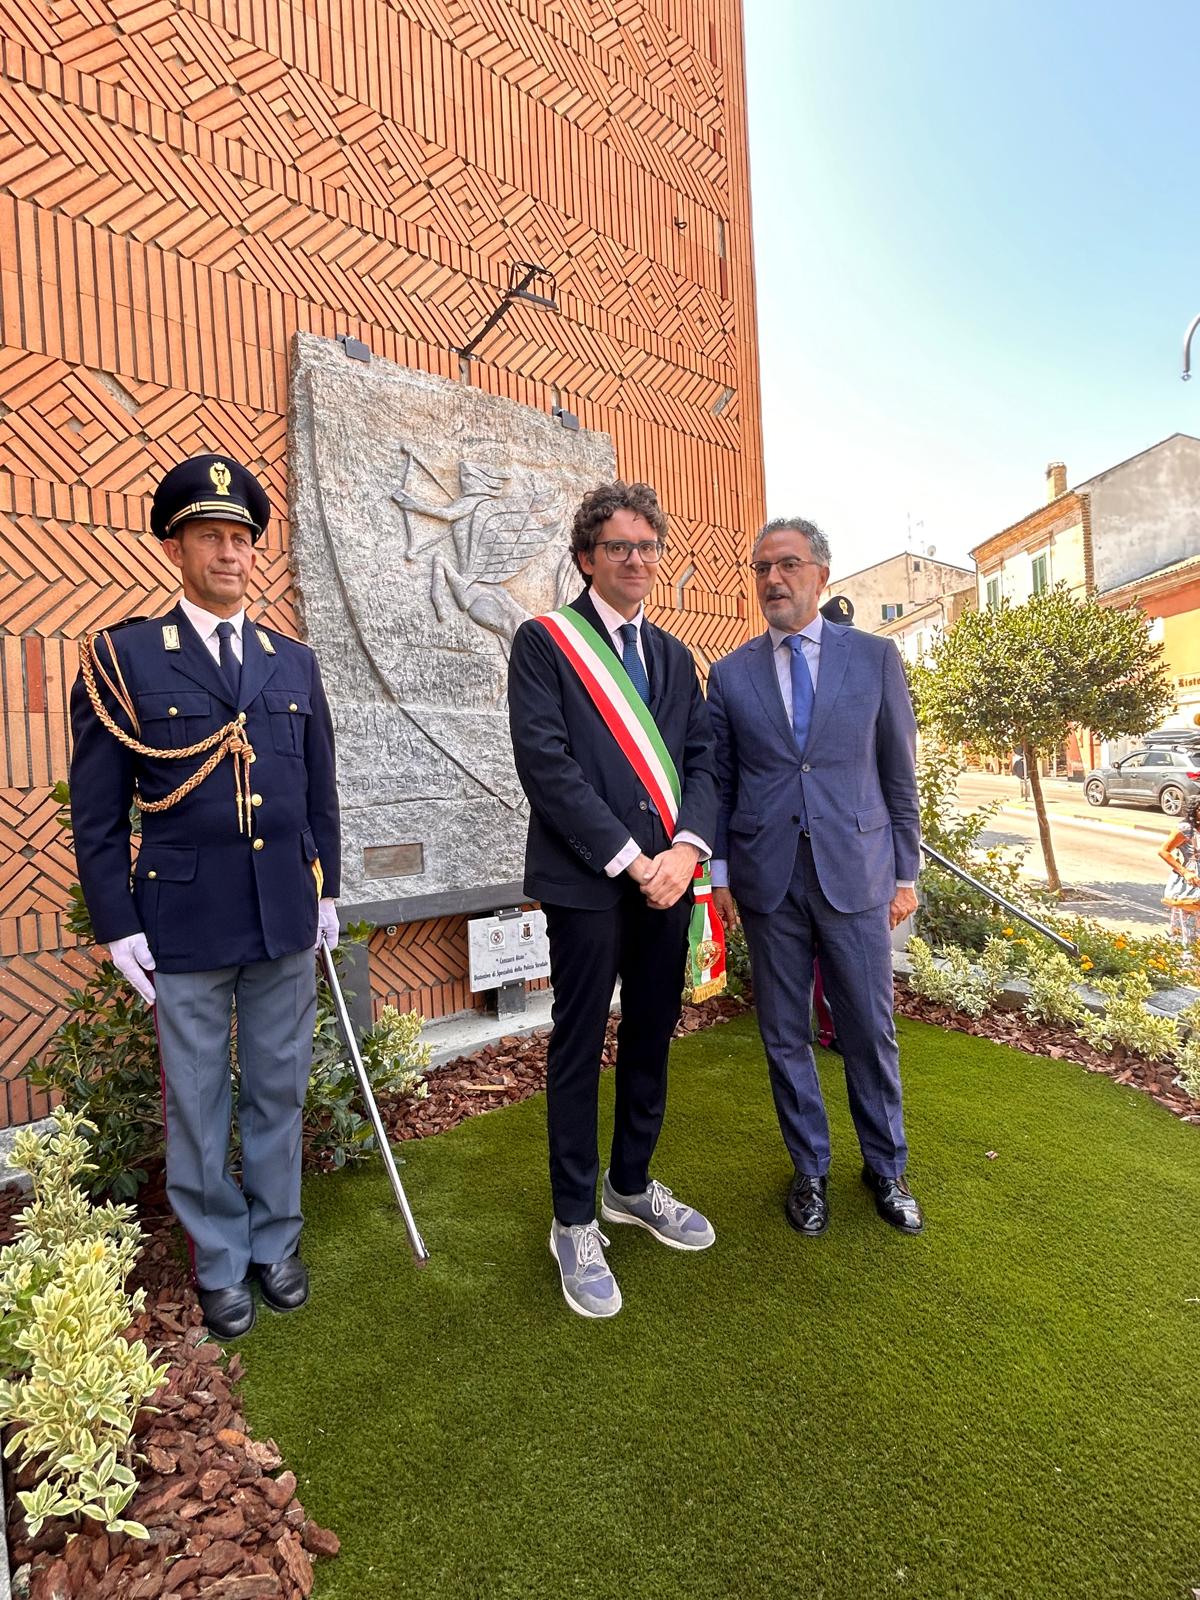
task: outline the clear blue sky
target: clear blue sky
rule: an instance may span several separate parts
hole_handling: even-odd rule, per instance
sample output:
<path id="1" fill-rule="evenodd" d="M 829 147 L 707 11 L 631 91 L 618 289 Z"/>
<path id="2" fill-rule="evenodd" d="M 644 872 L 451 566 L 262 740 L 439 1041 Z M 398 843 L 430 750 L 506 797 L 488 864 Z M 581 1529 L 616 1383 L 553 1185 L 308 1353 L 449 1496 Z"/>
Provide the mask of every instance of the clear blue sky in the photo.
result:
<path id="1" fill-rule="evenodd" d="M 1184 385 L 1178 375 L 1183 331 L 1200 306 L 1200 6 L 1195 1 L 1116 5 L 1097 0 L 744 0 L 768 512 L 813 516 L 832 538 L 835 578 L 902 549 L 911 515 L 914 549 L 934 544 L 940 557 L 965 563 L 969 548 L 1043 501 L 1045 463 L 1063 459 L 1072 485 L 1178 430 L 1200 434 L 1200 377 Z"/>

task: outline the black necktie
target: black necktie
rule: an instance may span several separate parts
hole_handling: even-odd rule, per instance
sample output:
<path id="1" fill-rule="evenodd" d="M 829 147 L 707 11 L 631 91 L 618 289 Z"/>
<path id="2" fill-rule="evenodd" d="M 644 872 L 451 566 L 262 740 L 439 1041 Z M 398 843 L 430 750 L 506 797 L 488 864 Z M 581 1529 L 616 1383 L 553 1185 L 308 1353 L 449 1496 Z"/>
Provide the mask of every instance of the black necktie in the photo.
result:
<path id="1" fill-rule="evenodd" d="M 232 640 L 235 630 L 231 621 L 221 621 L 216 627 L 219 643 L 219 664 L 225 677 L 231 688 L 235 705 L 239 695 L 241 676 L 241 664 L 233 649 Z"/>

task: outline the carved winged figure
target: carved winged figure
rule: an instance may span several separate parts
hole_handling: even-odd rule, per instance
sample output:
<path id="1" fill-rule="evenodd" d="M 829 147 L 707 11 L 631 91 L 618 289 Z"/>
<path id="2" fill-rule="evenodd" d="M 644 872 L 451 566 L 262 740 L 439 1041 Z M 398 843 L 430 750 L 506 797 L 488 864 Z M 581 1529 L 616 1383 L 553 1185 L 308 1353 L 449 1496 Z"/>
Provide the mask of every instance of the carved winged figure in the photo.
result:
<path id="1" fill-rule="evenodd" d="M 423 497 L 402 485 L 391 497 L 406 512 L 407 558 L 410 562 L 429 548 L 449 544 L 454 556 L 437 549 L 432 559 L 431 598 L 438 620 L 444 622 L 451 598 L 476 624 L 499 636 L 506 657 L 514 634 L 529 614 L 504 586 L 563 537 L 563 499 L 551 484 L 530 474 L 464 461 L 459 464 L 459 493 L 443 503 Z M 573 567 L 567 551 L 556 573 L 556 605 L 570 587 Z M 409 451 L 404 483 L 415 463 L 445 495 L 449 492 L 413 453 Z M 413 526 L 413 515 L 427 520 L 433 527 L 421 537 Z"/>

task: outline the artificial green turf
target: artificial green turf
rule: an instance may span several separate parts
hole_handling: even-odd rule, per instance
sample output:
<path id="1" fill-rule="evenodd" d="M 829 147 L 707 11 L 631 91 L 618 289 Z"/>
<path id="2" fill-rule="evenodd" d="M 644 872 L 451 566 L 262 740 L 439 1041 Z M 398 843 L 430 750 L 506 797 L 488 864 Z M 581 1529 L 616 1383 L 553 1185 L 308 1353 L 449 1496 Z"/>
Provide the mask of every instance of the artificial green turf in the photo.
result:
<path id="1" fill-rule="evenodd" d="M 547 1247 L 549 1212 L 541 1097 L 470 1121 L 440 1138 L 404 1146 L 406 1186 L 434 1259 L 417 1273 L 379 1167 L 309 1183 L 305 1248 L 315 1283 L 310 1307 L 285 1319 L 263 1313 L 244 1350 L 248 1417 L 255 1432 L 279 1441 L 309 1513 L 341 1534 L 342 1556 L 319 1567 L 316 1599 L 712 1600 L 743 1596 L 800 1599 L 1179 1600 L 1200 1582 L 1197 1355 L 1200 1350 L 1200 1132 L 1105 1079 L 967 1036 L 901 1023 L 912 1182 L 929 1218 L 923 1238 L 903 1238 L 877 1219 L 863 1186 L 837 1058 L 821 1061 L 834 1138 L 830 1233 L 818 1242 L 798 1239 L 781 1216 L 788 1173 L 753 1021 L 745 1018 L 675 1045 L 668 1116 L 654 1171 L 715 1221 L 717 1246 L 697 1257 L 666 1250 L 638 1229 L 610 1229 L 625 1309 L 612 1323 L 586 1322 L 567 1311 Z M 602 1106 L 611 1115 L 612 1076 L 605 1075 Z"/>

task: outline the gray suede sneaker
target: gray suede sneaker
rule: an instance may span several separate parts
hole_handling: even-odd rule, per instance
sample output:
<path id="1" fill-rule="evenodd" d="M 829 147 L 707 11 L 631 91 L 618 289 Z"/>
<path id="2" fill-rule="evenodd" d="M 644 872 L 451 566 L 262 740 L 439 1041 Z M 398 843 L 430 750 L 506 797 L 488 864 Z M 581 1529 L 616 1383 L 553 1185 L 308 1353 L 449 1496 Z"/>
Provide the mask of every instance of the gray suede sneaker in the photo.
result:
<path id="1" fill-rule="evenodd" d="M 613 1189 L 607 1170 L 603 1180 L 601 1214 L 606 1221 L 619 1224 L 632 1224 L 644 1228 L 670 1248 L 697 1252 L 710 1247 L 715 1241 L 715 1229 L 701 1213 L 675 1199 L 670 1189 L 653 1179 L 642 1195 L 620 1195 Z"/>
<path id="2" fill-rule="evenodd" d="M 603 1250 L 609 1243 L 594 1220 L 585 1224 L 565 1226 L 553 1219 L 549 1247 L 559 1269 L 564 1297 L 572 1310 L 585 1318 L 600 1319 L 615 1316 L 622 1307 L 621 1293 L 604 1257 Z"/>

